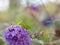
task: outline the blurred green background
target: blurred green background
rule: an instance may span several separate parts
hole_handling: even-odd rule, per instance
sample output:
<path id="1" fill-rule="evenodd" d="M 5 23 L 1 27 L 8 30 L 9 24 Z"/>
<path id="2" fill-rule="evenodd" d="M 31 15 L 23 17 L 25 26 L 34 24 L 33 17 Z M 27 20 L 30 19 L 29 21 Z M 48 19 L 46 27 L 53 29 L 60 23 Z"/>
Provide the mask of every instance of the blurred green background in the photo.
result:
<path id="1" fill-rule="evenodd" d="M 20 5 L 19 1 L 15 0 L 10 0 L 10 5 L 8 9 L 8 10 L 1 12 L 0 13 L 0 45 L 8 45 L 4 38 L 4 34 L 6 27 L 7 27 L 12 24 L 16 25 L 20 25 L 24 27 L 28 30 L 29 30 L 32 37 L 32 45 L 44 45 L 42 44 L 46 45 L 44 43 L 49 41 L 50 39 L 51 38 L 47 36 L 49 36 L 49 31 L 45 31 L 46 29 L 41 25 L 37 22 L 33 16 L 31 16 L 31 14 L 28 8 L 28 1 L 27 3 L 27 7 L 23 8 L 25 7 L 20 6 Z M 54 9 L 55 3 L 49 2 L 49 3 L 41 5 L 38 6 L 41 8 L 41 12 L 40 10 L 41 13 L 45 11 L 45 10 L 49 12 L 48 13 L 51 15 L 54 14 Z M 36 32 L 40 32 L 43 31 L 45 33 L 43 34 L 45 35 L 41 36 L 39 34 L 37 38 L 34 38 L 34 33 Z M 60 45 L 59 43 L 60 41 L 56 44 L 54 45 Z M 53 27 L 51 30 L 53 31 Z M 41 44 L 40 42 L 41 40 Z M 47 30 L 48 30 L 48 29 L 47 28 Z M 52 38 L 52 40 L 53 40 L 53 39 Z"/>

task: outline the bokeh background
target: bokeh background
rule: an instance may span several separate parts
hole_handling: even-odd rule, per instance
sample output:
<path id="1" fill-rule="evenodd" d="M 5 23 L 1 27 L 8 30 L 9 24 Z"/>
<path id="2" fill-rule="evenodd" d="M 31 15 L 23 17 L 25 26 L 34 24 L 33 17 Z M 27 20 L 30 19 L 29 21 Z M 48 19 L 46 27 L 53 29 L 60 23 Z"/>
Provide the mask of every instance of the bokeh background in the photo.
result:
<path id="1" fill-rule="evenodd" d="M 60 6 L 60 0 L 0 0 L 0 45 L 8 45 L 5 39 L 4 39 L 4 32 L 5 32 L 6 27 L 10 26 L 12 23 L 13 25 L 20 25 L 24 27 L 30 32 L 30 35 L 32 39 L 32 45 L 60 45 L 59 43 L 60 43 L 60 40 L 59 39 L 60 39 L 60 37 L 55 36 L 56 25 L 55 25 L 54 20 L 52 20 L 53 22 L 49 27 L 46 27 L 42 25 L 40 21 L 41 19 L 40 18 L 41 18 L 41 14 L 44 17 L 44 15 L 46 16 L 47 15 L 51 16 L 53 19 L 55 15 L 57 18 L 59 17 L 60 20 L 60 16 L 57 17 L 57 15 L 60 15 L 60 14 L 59 14 L 60 12 L 59 12 L 60 11 L 60 7 L 59 6 Z M 34 4 L 35 6 L 38 6 L 39 9 L 39 12 L 35 12 L 29 9 L 29 6 L 31 5 Z M 57 31 L 58 34 L 60 34 L 60 32 L 59 31 Z M 58 7 L 57 9 L 56 7 Z M 57 11 L 57 10 L 59 10 Z M 39 17 L 40 16 L 40 17 Z M 37 18 L 38 18 L 38 19 Z M 60 24 L 60 23 L 59 23 Z M 58 29 L 57 29 L 58 30 Z M 60 30 L 60 29 L 59 29 Z"/>

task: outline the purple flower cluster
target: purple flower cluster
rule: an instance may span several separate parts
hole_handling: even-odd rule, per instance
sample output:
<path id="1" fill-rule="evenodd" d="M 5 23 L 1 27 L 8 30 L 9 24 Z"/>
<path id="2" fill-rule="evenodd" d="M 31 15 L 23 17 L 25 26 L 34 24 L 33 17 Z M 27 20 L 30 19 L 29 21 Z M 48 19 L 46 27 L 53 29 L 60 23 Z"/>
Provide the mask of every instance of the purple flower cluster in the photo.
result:
<path id="1" fill-rule="evenodd" d="M 31 39 L 27 30 L 20 26 L 15 26 L 11 25 L 11 26 L 7 28 L 5 34 L 5 38 L 9 44 L 10 45 L 31 45 Z"/>

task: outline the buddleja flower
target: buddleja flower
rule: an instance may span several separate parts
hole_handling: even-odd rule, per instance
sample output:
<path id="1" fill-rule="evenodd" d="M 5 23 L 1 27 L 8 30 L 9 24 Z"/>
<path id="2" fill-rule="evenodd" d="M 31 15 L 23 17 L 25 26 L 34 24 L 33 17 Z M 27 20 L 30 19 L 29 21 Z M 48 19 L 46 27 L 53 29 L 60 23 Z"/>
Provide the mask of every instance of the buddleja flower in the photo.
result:
<path id="1" fill-rule="evenodd" d="M 6 29 L 5 36 L 6 39 L 9 44 L 10 45 L 31 45 L 31 39 L 27 30 L 20 26 L 14 26 L 12 25 Z"/>
<path id="2" fill-rule="evenodd" d="M 39 11 L 39 7 L 34 5 L 32 5 L 31 4 L 30 9 L 35 11 L 38 12 Z"/>
<path id="3" fill-rule="evenodd" d="M 46 17 L 43 21 L 42 20 L 43 25 L 47 27 L 51 25 L 52 23 L 52 21 L 51 17 L 47 16 Z"/>

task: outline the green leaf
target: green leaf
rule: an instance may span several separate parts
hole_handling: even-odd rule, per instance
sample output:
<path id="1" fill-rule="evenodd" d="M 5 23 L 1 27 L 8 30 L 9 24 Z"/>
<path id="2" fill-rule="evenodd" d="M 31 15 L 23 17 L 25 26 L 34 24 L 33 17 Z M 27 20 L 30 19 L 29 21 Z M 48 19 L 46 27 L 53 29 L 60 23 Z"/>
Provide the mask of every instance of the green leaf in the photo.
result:
<path id="1" fill-rule="evenodd" d="M 22 24 L 18 24 L 20 25 L 26 29 L 28 30 L 32 28 L 28 25 L 23 23 L 20 23 Z"/>

